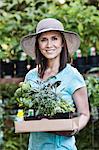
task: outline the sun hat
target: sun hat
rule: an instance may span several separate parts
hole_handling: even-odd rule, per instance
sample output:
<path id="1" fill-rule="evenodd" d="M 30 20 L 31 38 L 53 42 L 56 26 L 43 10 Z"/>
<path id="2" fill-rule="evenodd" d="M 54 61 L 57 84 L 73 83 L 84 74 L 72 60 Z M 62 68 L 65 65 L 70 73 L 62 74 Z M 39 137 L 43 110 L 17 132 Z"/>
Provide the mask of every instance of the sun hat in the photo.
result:
<path id="1" fill-rule="evenodd" d="M 46 19 L 42 19 L 37 25 L 36 29 L 36 33 L 31 34 L 24 36 L 21 40 L 21 42 L 20 42 L 23 49 L 25 53 L 33 58 L 35 58 L 35 44 L 37 35 L 44 32 L 51 31 L 61 31 L 59 32 L 63 33 L 64 37 L 66 41 L 68 50 L 70 54 L 70 55 L 74 55 L 72 54 L 79 48 L 80 44 L 80 38 L 78 34 L 74 32 L 70 31 L 65 31 L 63 25 L 59 20 L 52 18 L 44 18 Z"/>

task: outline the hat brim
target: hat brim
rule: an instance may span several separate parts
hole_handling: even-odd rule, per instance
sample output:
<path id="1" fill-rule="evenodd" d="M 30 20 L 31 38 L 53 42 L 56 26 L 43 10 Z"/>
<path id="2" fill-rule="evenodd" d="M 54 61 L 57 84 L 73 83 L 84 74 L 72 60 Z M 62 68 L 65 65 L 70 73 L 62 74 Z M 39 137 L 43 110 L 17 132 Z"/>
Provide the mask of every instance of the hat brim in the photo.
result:
<path id="1" fill-rule="evenodd" d="M 41 33 L 49 31 L 53 31 L 53 29 L 51 28 L 49 29 L 45 29 L 37 33 L 31 34 L 28 35 L 23 37 L 21 40 L 21 42 L 20 42 L 23 49 L 25 53 L 34 59 L 35 59 L 35 48 L 36 36 Z M 64 36 L 67 44 L 68 50 L 71 56 L 72 55 L 73 55 L 75 51 L 79 48 L 80 44 L 80 38 L 78 34 L 74 32 L 61 30 L 57 29 L 54 29 L 54 31 L 58 31 L 62 33 L 63 33 Z"/>

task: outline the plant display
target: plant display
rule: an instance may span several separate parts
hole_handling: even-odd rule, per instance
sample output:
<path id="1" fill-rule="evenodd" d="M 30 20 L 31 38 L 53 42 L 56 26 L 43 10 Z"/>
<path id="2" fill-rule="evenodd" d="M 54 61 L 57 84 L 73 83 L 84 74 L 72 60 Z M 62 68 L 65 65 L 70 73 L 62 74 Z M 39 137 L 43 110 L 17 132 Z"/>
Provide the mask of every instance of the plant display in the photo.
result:
<path id="1" fill-rule="evenodd" d="M 37 81 L 35 82 L 36 86 L 35 88 L 31 86 L 27 81 L 27 83 L 23 82 L 20 83 L 20 87 L 16 90 L 15 95 L 16 99 L 19 104 L 20 107 L 23 107 L 24 111 L 32 108 L 34 111 L 35 116 L 41 115 L 42 116 L 52 116 L 56 114 L 56 113 L 60 113 L 73 112 L 75 111 L 74 106 L 69 104 L 68 103 L 67 101 L 61 98 L 61 94 L 59 93 L 57 93 L 57 88 L 60 83 L 60 81 L 58 81 L 53 84 L 47 84 L 47 85 L 42 81 Z"/>

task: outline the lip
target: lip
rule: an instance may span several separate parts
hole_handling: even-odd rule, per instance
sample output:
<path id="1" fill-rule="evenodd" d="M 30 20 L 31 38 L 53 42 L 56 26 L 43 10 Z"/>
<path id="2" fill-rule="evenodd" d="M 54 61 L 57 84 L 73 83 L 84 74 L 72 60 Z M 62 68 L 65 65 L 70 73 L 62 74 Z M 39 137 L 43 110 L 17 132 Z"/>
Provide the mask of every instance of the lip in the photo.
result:
<path id="1" fill-rule="evenodd" d="M 47 48 L 46 52 L 52 52 L 56 50 L 54 49 L 50 49 L 48 50 Z"/>
<path id="2" fill-rule="evenodd" d="M 56 51 L 54 50 L 46 50 L 46 53 L 48 54 L 52 54 Z"/>

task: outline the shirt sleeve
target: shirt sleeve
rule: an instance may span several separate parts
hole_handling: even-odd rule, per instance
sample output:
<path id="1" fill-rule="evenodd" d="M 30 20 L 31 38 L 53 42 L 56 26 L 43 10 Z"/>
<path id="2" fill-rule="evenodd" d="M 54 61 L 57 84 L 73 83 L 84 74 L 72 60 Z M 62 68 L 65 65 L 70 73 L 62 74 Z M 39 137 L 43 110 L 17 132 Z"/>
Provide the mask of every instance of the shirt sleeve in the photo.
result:
<path id="1" fill-rule="evenodd" d="M 73 77 L 69 86 L 69 93 L 72 95 L 76 90 L 85 86 L 86 86 L 85 81 L 82 75 L 77 71 L 73 76 Z"/>
<path id="2" fill-rule="evenodd" d="M 24 82 L 28 82 L 29 78 L 29 73 L 27 73 L 25 77 Z"/>
<path id="3" fill-rule="evenodd" d="M 24 81 L 26 82 L 30 82 L 34 80 L 35 80 L 36 76 L 36 72 L 35 69 L 33 69 L 29 71 L 26 75 Z"/>
<path id="4" fill-rule="evenodd" d="M 28 72 L 25 77 L 24 82 L 28 82 L 30 78 L 30 72 Z"/>

